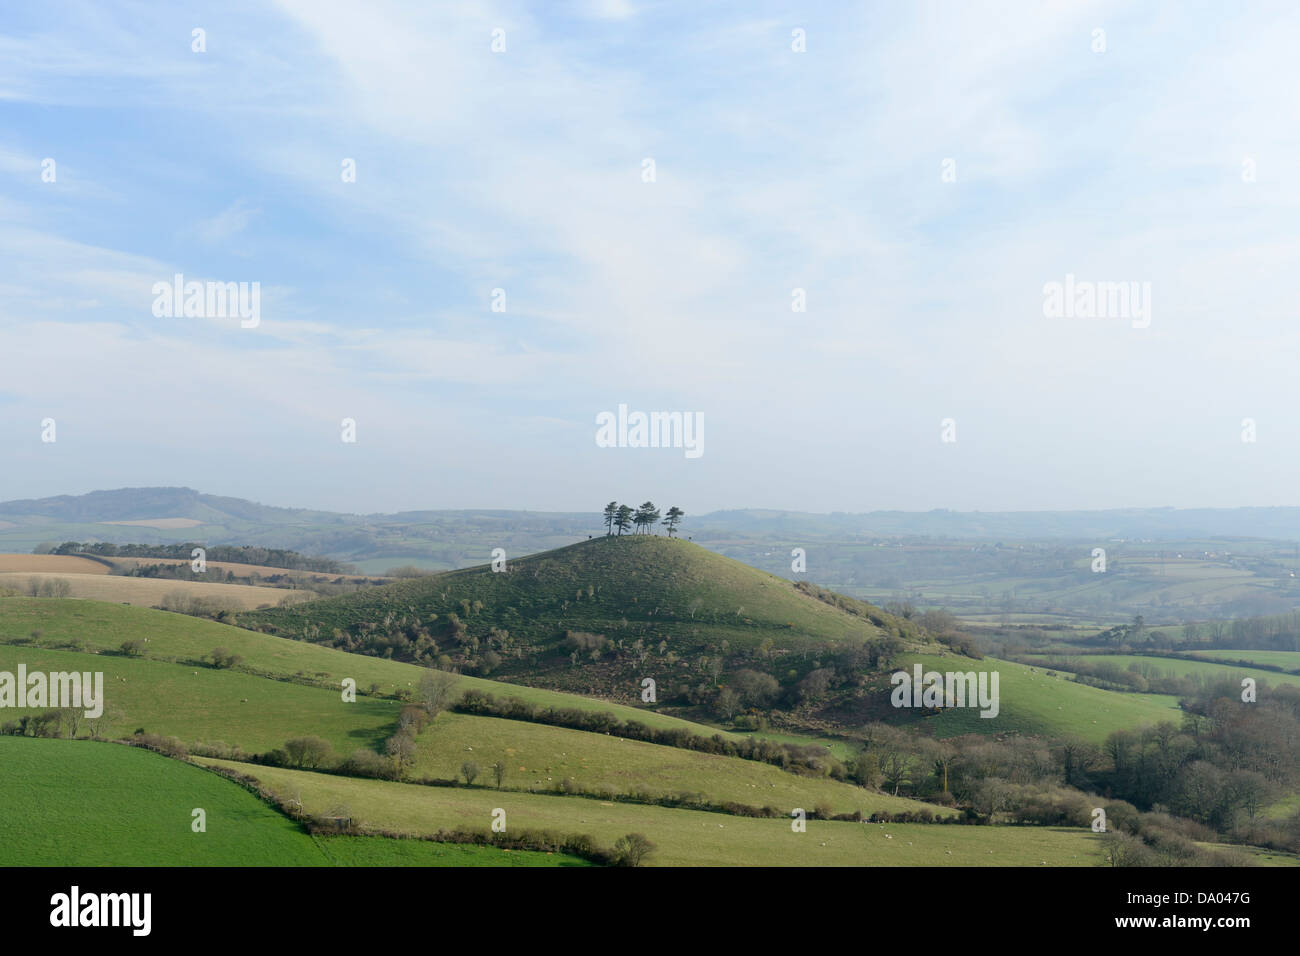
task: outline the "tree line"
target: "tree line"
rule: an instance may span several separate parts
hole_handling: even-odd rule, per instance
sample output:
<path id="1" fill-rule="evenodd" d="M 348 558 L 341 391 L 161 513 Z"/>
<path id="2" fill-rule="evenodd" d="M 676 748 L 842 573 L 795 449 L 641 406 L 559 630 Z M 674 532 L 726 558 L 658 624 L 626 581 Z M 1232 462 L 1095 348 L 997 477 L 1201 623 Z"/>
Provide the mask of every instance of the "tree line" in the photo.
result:
<path id="1" fill-rule="evenodd" d="M 620 536 L 635 525 L 635 533 L 650 533 L 656 523 L 661 523 L 666 526 L 669 538 L 673 536 L 676 528 L 685 516 L 685 512 L 676 506 L 671 507 L 660 522 L 661 512 L 650 500 L 635 509 L 612 500 L 605 507 L 603 513 L 604 523 L 607 529 L 607 536 L 615 535 Z"/>
<path id="2" fill-rule="evenodd" d="M 329 574 L 347 574 L 356 571 L 354 567 L 331 558 L 305 555 L 290 550 L 250 546 L 213 545 L 207 546 L 192 542 L 173 544 L 117 544 L 110 542 L 84 542 L 68 541 L 57 545 L 45 544 L 38 546 L 33 552 L 60 555 L 91 554 L 107 558 L 129 557 L 191 560 L 195 548 L 204 548 L 206 562 L 225 562 Z"/>

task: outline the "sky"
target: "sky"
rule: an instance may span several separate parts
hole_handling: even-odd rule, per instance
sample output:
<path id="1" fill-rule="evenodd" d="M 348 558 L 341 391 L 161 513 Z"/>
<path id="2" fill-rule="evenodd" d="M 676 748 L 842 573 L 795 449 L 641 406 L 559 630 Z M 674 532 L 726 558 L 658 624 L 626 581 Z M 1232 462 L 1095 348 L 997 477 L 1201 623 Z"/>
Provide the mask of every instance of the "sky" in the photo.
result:
<path id="1" fill-rule="evenodd" d="M 1300 286 L 1300 5 L 1285 3 L 670 3 L 600 0 L 540 4 L 305 0 L 171 4 L 15 0 L 0 7 L 0 501 L 127 486 L 182 485 L 271 504 L 359 512 L 452 507 L 587 511 L 611 499 L 676 503 L 690 513 L 746 507 L 811 511 L 1064 509 L 1300 505 L 1297 296 Z M 597 417 L 628 411 L 679 413 L 698 425 L 699 450 L 597 443 Z M 159 313 L 159 284 L 194 281 L 257 284 L 258 318 Z M 1133 288 L 1130 313 L 1051 312 L 1046 289 L 1068 280 Z"/>

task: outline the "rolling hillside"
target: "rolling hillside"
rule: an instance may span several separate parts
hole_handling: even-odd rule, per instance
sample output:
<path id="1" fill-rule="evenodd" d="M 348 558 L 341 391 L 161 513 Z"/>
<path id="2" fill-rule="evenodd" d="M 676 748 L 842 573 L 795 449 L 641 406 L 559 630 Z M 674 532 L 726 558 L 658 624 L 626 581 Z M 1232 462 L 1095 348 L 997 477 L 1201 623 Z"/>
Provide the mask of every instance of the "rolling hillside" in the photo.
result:
<path id="1" fill-rule="evenodd" d="M 407 695 L 428 670 L 413 664 L 367 656 L 161 611 L 79 600 L 0 598 L 0 669 L 103 670 L 113 720 L 94 731 L 116 738 L 140 729 L 211 746 L 234 757 L 197 757 L 198 762 L 254 777 L 313 813 L 349 816 L 367 832 L 432 836 L 447 828 L 485 833 L 494 809 L 506 809 L 512 834 L 527 829 L 588 838 L 603 851 L 627 833 L 644 833 L 655 845 L 651 865 L 1097 865 L 1103 843 L 1084 826 L 957 826 L 934 823 L 876 824 L 810 819 L 807 833 L 794 833 L 786 816 L 795 806 L 822 814 L 919 814 L 922 820 L 955 815 L 954 810 L 818 774 L 789 772 L 767 763 L 642 742 L 612 734 L 457 712 L 441 712 L 414 737 L 415 751 L 401 782 L 249 763 L 244 755 L 280 748 L 289 737 L 322 736 L 338 760 L 358 750 L 380 752 L 399 724 L 402 700 L 365 693 Z M 936 669 L 997 669 L 1002 675 L 1000 718 L 983 722 L 974 711 L 933 715 L 893 711 L 892 716 L 944 737 L 969 733 L 1068 733 L 1099 740 L 1114 727 L 1135 725 L 1178 713 L 1155 698 L 1112 693 L 1048 677 L 1032 668 L 995 660 L 977 661 L 935 651 L 904 654 L 896 667 L 916 661 Z M 316 839 L 311 846 L 331 863 L 369 865 L 505 863 L 507 856 L 499 849 L 367 837 Z M 649 710 L 463 676 L 459 686 L 551 706 L 601 710 L 706 736 L 716 731 Z M 130 816 L 117 827 L 102 823 L 86 838 L 104 860 L 165 863 L 176 843 L 157 839 L 160 857 L 118 851 L 119 840 L 139 841 L 142 822 Z M 773 613 L 801 611 L 807 624 L 860 619 L 792 587 L 759 605 L 765 623 Z M 61 746 L 74 757 L 111 751 L 152 758 L 155 775 L 195 769 L 100 742 L 19 740 L 8 746 Z M 37 832 L 66 811 L 57 803 L 24 809 L 21 818 Z M 205 660 L 219 646 L 245 658 L 233 669 L 218 669 Z M 354 704 L 342 701 L 338 686 L 344 675 L 355 678 L 362 692 Z M 96 780 L 118 771 L 98 764 L 68 771 Z M 22 802 L 22 788 L 0 784 L 0 801 Z M 144 640 L 142 656 L 124 654 L 119 646 L 127 639 Z M 723 814 L 690 808 L 689 799 L 732 808 Z M 479 780 L 467 787 L 463 771 L 467 761 L 478 764 Z M 737 571 L 731 589 L 755 586 L 755 577 Z M 37 766 L 30 774 L 45 787 L 54 768 Z M 488 771 L 498 761 L 506 772 L 499 786 Z M 167 820 L 167 806 L 147 804 L 157 820 Z M 124 787 L 140 788 L 140 778 L 125 772 Z M 240 865 L 259 865 L 252 848 Z M 747 806 L 776 817 L 751 818 Z M 203 798 L 223 809 L 220 794 Z"/>
<path id="2" fill-rule="evenodd" d="M 98 602 L 50 599 L 10 598 L 0 600 L 0 644 L 18 644 L 59 651 L 78 650 L 115 654 L 126 640 L 145 639 L 147 660 L 201 667 L 214 649 L 221 647 L 244 658 L 240 671 L 293 679 L 329 687 L 335 698 L 344 677 L 355 680 L 362 695 L 372 688 L 379 695 L 393 695 L 413 690 L 427 669 L 418 665 L 356 654 L 302 642 L 290 641 L 220 623 L 161 611 Z M 593 698 L 510 684 L 468 676 L 459 676 L 457 689 L 474 689 L 501 697 L 515 697 L 541 706 L 595 711 L 665 729 L 677 728 L 708 737 L 718 732 L 715 728 L 663 714 L 642 706 L 632 707 Z M 114 658 L 100 657 L 101 664 Z"/>
<path id="3" fill-rule="evenodd" d="M 657 798 L 696 793 L 715 803 L 731 802 L 754 806 L 828 805 L 837 813 L 918 812 L 926 805 L 822 778 L 796 776 L 771 765 L 566 728 L 465 714 L 443 713 L 419 735 L 411 778 L 455 779 L 468 755 L 485 769 L 498 759 L 507 762 L 506 789 L 558 792 L 566 782 L 586 790 Z M 0 671 L 14 672 L 21 662 L 31 671 L 102 671 L 110 717 L 93 728 L 102 736 L 125 739 L 137 730 L 177 738 L 190 748 L 202 745 L 237 746 L 250 755 L 275 750 L 290 738 L 316 736 L 328 741 L 338 759 L 361 749 L 382 753 L 384 740 L 395 731 L 401 706 L 397 701 L 363 697 L 344 705 L 338 692 L 204 667 L 195 668 L 155 661 L 60 651 L 37 651 L 0 644 Z M 937 816 L 950 813 L 936 806 Z"/>
<path id="4" fill-rule="evenodd" d="M 378 751 L 396 728 L 402 701 L 364 694 L 370 683 L 389 694 L 409 691 L 426 671 L 414 665 L 364 657 L 163 612 L 75 601 L 8 599 L 0 602 L 0 671 L 14 671 L 21 662 L 31 671 L 103 671 L 109 718 L 94 729 L 103 736 L 124 737 L 137 730 L 179 738 L 183 743 L 237 746 L 250 755 L 273 750 L 292 737 L 320 736 L 343 758 L 359 748 Z M 468 752 L 485 768 L 500 758 L 508 764 L 508 789 L 558 791 L 566 779 L 585 790 L 656 797 L 697 793 L 716 803 L 826 805 L 838 813 L 911 812 L 928 809 L 942 817 L 951 811 L 821 778 L 796 776 L 767 764 L 555 726 L 457 713 L 441 713 L 420 736 L 411 777 L 455 778 Z M 683 729 L 701 737 L 719 734 L 715 729 L 644 710 L 462 676 L 458 685 L 547 706 L 599 711 L 664 729 Z M 218 645 L 246 658 L 237 670 L 214 669 L 201 659 Z M 115 653 L 123 635 L 149 638 L 142 659 Z M 364 693 L 345 705 L 337 688 L 343 675 L 352 675 Z M 14 633 L 40 631 L 40 645 Z M 67 649 L 74 635 L 84 650 Z"/>
<path id="5" fill-rule="evenodd" d="M 23 643 L 0 644 L 0 671 L 15 671 L 19 662 L 30 670 L 103 671 L 110 718 L 91 729 L 103 736 L 122 737 L 138 729 L 181 739 L 185 744 L 234 745 L 251 754 L 279 747 L 289 736 L 323 736 L 340 758 L 358 748 L 378 751 L 399 720 L 400 701 L 363 696 L 345 705 L 336 689 L 288 682 L 275 676 L 323 676 L 315 667 L 367 663 L 395 689 L 419 666 L 365 658 L 171 614 L 83 602 L 11 598 L 0 603 L 0 623 L 6 629 L 40 623 L 40 646 L 27 637 L 0 636 Z M 784 814 L 791 806 L 822 807 L 833 813 L 919 813 L 952 817 L 952 811 L 830 780 L 787 773 L 775 766 L 567 728 L 444 712 L 421 735 L 410 778 L 455 778 L 467 754 L 486 767 L 496 760 L 507 761 L 508 775 L 498 799 L 517 793 L 558 793 L 565 783 L 618 801 L 630 795 L 644 801 L 692 794 L 717 804 L 774 806 Z M 253 667 L 266 666 L 266 674 L 216 669 L 198 662 L 198 650 L 223 637 L 238 637 Z M 150 636 L 144 659 L 113 653 L 112 644 L 124 633 Z M 661 808 L 620 803 L 620 818 L 655 823 Z M 584 797 L 546 797 L 574 818 L 594 802 Z M 574 698 L 543 691 L 523 691 L 546 705 L 571 704 Z M 50 647 L 83 632 L 97 637 L 82 650 Z M 391 852 L 353 850 L 349 858 L 382 862 Z M 466 683 L 507 693 L 514 689 L 466 678 Z M 240 764 L 243 773 L 260 774 L 266 768 Z M 660 718 L 666 726 L 693 727 L 671 718 Z M 426 789 L 402 782 L 397 792 Z M 451 790 L 451 804 L 460 803 L 461 790 Z M 630 710 L 637 717 L 655 719 L 654 714 Z"/>

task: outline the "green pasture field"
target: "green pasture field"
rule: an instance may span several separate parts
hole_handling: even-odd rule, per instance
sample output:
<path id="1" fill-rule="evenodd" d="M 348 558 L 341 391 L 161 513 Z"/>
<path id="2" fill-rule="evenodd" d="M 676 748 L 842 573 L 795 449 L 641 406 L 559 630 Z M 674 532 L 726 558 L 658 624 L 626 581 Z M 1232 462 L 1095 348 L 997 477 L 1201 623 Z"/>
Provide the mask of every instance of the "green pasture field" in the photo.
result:
<path id="1" fill-rule="evenodd" d="M 896 721 L 907 725 L 924 724 L 932 728 L 937 737 L 948 737 L 971 733 L 998 734 L 1013 732 L 1022 734 L 1075 735 L 1099 743 L 1114 731 L 1165 721 L 1180 722 L 1181 715 L 1172 696 L 1114 692 L 1079 684 L 1060 676 L 1048 676 L 1044 670 L 993 658 L 977 661 L 955 656 L 909 655 L 902 659 L 896 669 L 911 672 L 913 664 L 920 662 L 926 670 L 943 672 L 998 671 L 1000 704 L 997 717 L 983 718 L 977 708 L 952 708 L 936 714 L 915 710 L 898 709 Z"/>
<path id="2" fill-rule="evenodd" d="M 445 827 L 489 832 L 494 809 L 505 810 L 507 830 L 547 830 L 562 834 L 588 834 L 599 846 L 610 847 L 620 836 L 637 831 L 656 845 L 647 865 L 876 866 L 1092 866 L 1101 864 L 1102 850 L 1099 838 L 1088 829 L 920 824 L 873 824 L 809 820 L 803 833 L 793 832 L 792 820 L 746 818 L 707 812 L 618 803 L 587 798 L 499 792 L 489 787 L 448 788 L 359 779 L 206 759 L 201 761 L 251 775 L 276 792 L 299 799 L 310 813 L 342 806 L 366 826 L 410 834 L 433 833 Z"/>
<path id="3" fill-rule="evenodd" d="M 562 854 L 504 851 L 492 848 L 373 837 L 313 838 L 294 822 L 240 786 L 208 770 L 137 748 L 100 742 L 0 737 L 0 765 L 6 770 L 0 785 L 0 866 L 521 866 L 586 865 L 585 861 Z M 204 832 L 193 831 L 195 808 L 205 811 Z"/>

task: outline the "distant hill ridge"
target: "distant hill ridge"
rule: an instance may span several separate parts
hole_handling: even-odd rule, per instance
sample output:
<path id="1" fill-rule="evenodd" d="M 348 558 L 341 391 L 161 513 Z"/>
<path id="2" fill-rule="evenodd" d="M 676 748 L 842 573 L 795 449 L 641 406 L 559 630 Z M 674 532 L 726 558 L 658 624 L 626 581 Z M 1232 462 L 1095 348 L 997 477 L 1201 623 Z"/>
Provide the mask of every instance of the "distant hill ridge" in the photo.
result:
<path id="1" fill-rule="evenodd" d="M 1177 509 L 1164 507 L 1090 511 L 960 512 L 943 509 L 921 512 L 887 511 L 821 514 L 786 510 L 734 509 L 688 516 L 685 533 L 796 536 L 912 535 L 977 539 L 1072 538 L 1122 537 L 1129 538 L 1255 537 L 1279 540 L 1300 540 L 1300 506 Z M 485 532 L 508 527 L 572 534 L 600 531 L 598 507 L 589 512 L 536 512 L 502 509 L 421 510 L 384 514 L 354 514 L 265 505 L 239 498 L 211 495 L 187 487 L 152 487 L 95 491 L 85 494 L 0 502 L 0 516 L 77 523 L 91 523 L 171 517 L 188 518 L 222 528 L 241 521 L 280 527 L 319 525 L 360 530 L 384 525 L 437 524 L 475 527 Z M 102 529 L 103 540 L 126 541 L 129 530 Z"/>

